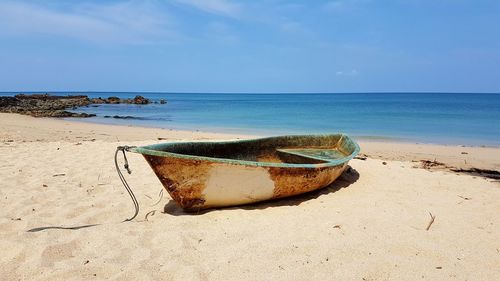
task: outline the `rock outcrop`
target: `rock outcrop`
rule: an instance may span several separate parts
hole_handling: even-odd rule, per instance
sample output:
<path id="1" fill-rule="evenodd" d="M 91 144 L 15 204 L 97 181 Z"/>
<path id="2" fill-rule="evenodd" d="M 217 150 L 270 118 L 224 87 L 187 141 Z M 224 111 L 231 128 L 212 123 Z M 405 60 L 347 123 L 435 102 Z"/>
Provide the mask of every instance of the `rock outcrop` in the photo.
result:
<path id="1" fill-rule="evenodd" d="M 0 112 L 12 113 L 16 113 L 38 117 L 84 117 L 82 118 L 97 116 L 94 114 L 82 113 L 78 113 L 67 111 L 67 109 L 77 109 L 78 107 L 103 104 L 118 104 L 122 103 L 129 104 L 136 104 L 141 105 L 150 104 L 151 100 L 138 95 L 133 98 L 121 99 L 119 97 L 113 96 L 104 99 L 100 97 L 91 99 L 85 95 L 75 95 L 61 96 L 45 94 L 33 94 L 29 95 L 23 94 L 19 94 L 12 97 L 8 96 L 4 97 L 0 97 Z"/>
<path id="2" fill-rule="evenodd" d="M 97 98 L 92 98 L 91 101 L 92 104 L 105 104 L 106 102 L 106 100 L 101 98 L 101 97 Z"/>
<path id="3" fill-rule="evenodd" d="M 117 104 L 121 103 L 121 101 L 119 97 L 111 96 L 113 97 L 108 97 L 106 103 L 111 104 Z"/>
<path id="4" fill-rule="evenodd" d="M 119 97 L 113 96 L 109 97 L 106 99 L 100 98 L 102 97 L 96 98 L 94 98 L 90 99 L 91 103 L 94 104 L 150 104 L 151 100 L 139 95 L 137 95 L 133 98 L 121 99 Z"/>
<path id="5" fill-rule="evenodd" d="M 77 113 L 66 111 L 66 109 L 75 108 L 88 105 L 91 103 L 88 97 L 83 95 L 71 96 L 56 96 L 45 94 L 36 94 L 30 95 L 20 94 L 13 97 L 0 97 L 0 112 L 16 113 L 38 117 L 89 117 L 96 116 L 93 114 L 81 113 Z"/>
<path id="6" fill-rule="evenodd" d="M 135 104 L 149 104 L 150 102 L 150 100 L 143 97 L 139 95 L 138 95 L 134 97 L 133 102 Z"/>

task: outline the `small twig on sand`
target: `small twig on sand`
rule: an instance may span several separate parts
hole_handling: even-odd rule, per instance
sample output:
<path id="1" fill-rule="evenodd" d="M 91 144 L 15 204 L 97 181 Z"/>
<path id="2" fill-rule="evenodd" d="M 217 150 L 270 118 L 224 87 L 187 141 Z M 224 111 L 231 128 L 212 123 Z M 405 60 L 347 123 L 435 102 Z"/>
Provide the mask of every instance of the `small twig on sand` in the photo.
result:
<path id="1" fill-rule="evenodd" d="M 148 212 L 145 216 L 145 220 L 148 221 L 148 217 L 149 215 L 153 216 L 155 214 L 156 210 L 155 210 Z"/>
<path id="2" fill-rule="evenodd" d="M 157 202 L 150 206 L 154 206 L 161 202 L 163 195 L 163 189 L 161 189 L 158 195 L 159 198 Z"/>
<path id="3" fill-rule="evenodd" d="M 62 173 L 60 174 L 54 174 L 53 177 L 61 176 L 65 176 L 67 174 Z"/>
<path id="4" fill-rule="evenodd" d="M 428 224 L 426 228 L 426 232 L 427 231 L 429 230 L 431 226 L 434 222 L 436 216 L 435 216 L 431 213 L 429 212 L 431 219 Z"/>

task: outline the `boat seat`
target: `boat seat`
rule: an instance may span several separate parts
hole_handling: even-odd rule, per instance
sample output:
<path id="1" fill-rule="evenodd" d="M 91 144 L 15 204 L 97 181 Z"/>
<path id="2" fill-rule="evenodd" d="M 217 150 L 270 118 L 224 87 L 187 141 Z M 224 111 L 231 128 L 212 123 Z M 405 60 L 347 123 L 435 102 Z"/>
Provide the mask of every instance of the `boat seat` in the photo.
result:
<path id="1" fill-rule="evenodd" d="M 289 149 L 276 149 L 280 157 L 284 162 L 291 163 L 298 163 L 309 162 L 312 160 L 318 161 L 319 163 L 324 162 L 330 162 L 346 157 L 346 155 L 334 148 L 330 149 L 320 148 L 291 148 Z"/>

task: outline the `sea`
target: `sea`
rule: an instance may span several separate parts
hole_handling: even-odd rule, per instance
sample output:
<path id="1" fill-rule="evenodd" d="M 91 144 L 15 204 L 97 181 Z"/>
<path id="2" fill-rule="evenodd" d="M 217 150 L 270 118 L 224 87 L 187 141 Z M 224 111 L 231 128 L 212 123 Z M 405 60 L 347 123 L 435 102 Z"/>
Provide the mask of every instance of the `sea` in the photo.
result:
<path id="1" fill-rule="evenodd" d="M 154 101 L 167 100 L 166 104 L 155 104 L 144 105 L 122 104 L 115 105 L 105 104 L 79 108 L 73 111 L 97 114 L 97 117 L 78 120 L 86 122 L 179 129 L 236 133 L 256 135 L 311 134 L 323 134 L 341 132 L 349 134 L 358 139 L 389 140 L 428 143 L 468 145 L 500 146 L 500 94 L 462 93 L 323 93 L 279 94 L 183 93 L 100 92 L 65 92 L 53 94 L 84 94 L 90 97 L 102 97 L 117 96 L 121 98 L 132 98 L 136 95 L 141 95 Z M 129 119 L 105 118 L 114 115 L 134 117 Z"/>

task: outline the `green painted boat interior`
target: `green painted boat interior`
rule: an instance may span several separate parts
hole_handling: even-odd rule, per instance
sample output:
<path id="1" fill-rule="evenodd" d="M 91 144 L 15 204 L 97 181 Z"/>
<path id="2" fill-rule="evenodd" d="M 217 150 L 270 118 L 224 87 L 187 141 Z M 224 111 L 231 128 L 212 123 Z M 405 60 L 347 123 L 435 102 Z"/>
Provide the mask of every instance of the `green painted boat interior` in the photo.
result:
<path id="1" fill-rule="evenodd" d="M 237 161 L 265 163 L 308 164 L 336 163 L 340 164 L 353 158 L 359 151 L 359 147 L 349 136 L 342 134 L 334 134 L 330 135 L 294 135 L 245 140 L 214 142 L 173 142 L 140 147 L 133 151 L 143 154 L 158 156 L 175 156 L 183 158 L 209 158 L 215 161 Z"/>
<path id="2" fill-rule="evenodd" d="M 335 160 L 343 158 L 347 156 L 343 153 L 335 148 L 330 149 L 326 148 L 293 148 L 291 149 L 277 149 L 277 153 L 283 153 L 283 155 L 293 155 L 301 157 L 323 161 Z"/>

